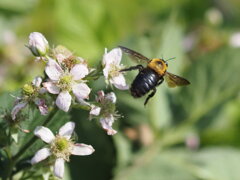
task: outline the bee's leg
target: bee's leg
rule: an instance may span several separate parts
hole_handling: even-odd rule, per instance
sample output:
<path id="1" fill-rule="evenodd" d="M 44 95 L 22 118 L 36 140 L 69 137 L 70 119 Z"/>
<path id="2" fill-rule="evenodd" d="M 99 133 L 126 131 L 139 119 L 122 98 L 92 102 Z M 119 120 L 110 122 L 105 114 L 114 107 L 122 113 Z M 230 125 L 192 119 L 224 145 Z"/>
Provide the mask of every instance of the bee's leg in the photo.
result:
<path id="1" fill-rule="evenodd" d="M 135 66 L 131 66 L 131 67 L 120 70 L 120 72 L 129 71 L 138 69 L 140 72 L 144 67 L 142 65 L 139 65 Z"/>
<path id="2" fill-rule="evenodd" d="M 144 107 L 146 105 L 150 98 L 151 98 L 155 95 L 156 91 L 156 88 L 154 88 L 152 92 L 150 93 L 152 94 L 149 94 L 144 103 Z"/>
<path id="3" fill-rule="evenodd" d="M 161 78 L 158 83 L 157 86 L 159 86 L 164 80 L 165 79 Z"/>

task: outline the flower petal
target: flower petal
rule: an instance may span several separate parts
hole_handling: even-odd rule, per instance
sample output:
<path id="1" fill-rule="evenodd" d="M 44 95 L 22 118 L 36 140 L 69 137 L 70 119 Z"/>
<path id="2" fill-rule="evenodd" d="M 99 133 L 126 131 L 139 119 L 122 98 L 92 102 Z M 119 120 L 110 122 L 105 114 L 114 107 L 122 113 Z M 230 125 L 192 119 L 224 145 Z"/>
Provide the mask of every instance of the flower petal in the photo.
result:
<path id="1" fill-rule="evenodd" d="M 100 114 L 101 108 L 97 106 L 93 105 L 91 106 L 90 115 L 98 116 Z"/>
<path id="2" fill-rule="evenodd" d="M 58 107 L 60 109 L 66 112 L 69 110 L 71 104 L 71 100 L 72 98 L 68 91 L 64 91 L 62 92 L 58 95 L 58 96 L 56 100 L 56 104 Z"/>
<path id="3" fill-rule="evenodd" d="M 37 126 L 34 131 L 34 133 L 37 137 L 41 138 L 44 142 L 49 143 L 51 143 L 55 138 L 54 134 L 51 132 L 51 130 L 43 126 Z"/>
<path id="4" fill-rule="evenodd" d="M 22 102 L 18 102 L 13 108 L 11 112 L 12 119 L 15 120 L 16 119 L 16 115 L 20 112 L 19 111 L 26 107 L 27 103 L 28 102 L 23 101 Z"/>
<path id="5" fill-rule="evenodd" d="M 56 159 L 54 166 L 54 175 L 57 176 L 57 177 L 62 179 L 64 174 L 64 159 L 60 158 Z"/>
<path id="6" fill-rule="evenodd" d="M 41 114 L 42 115 L 47 115 L 48 113 L 48 108 L 46 104 L 45 99 L 36 98 L 34 102 L 35 102 L 35 103 L 38 107 Z"/>
<path id="7" fill-rule="evenodd" d="M 73 94 L 76 96 L 79 101 L 81 101 L 83 99 L 87 99 L 89 95 L 91 90 L 87 85 L 88 84 L 82 83 L 77 83 L 79 84 L 74 84 L 72 87 Z"/>
<path id="8" fill-rule="evenodd" d="M 70 73 L 73 77 L 74 80 L 79 80 L 85 77 L 89 72 L 89 71 L 86 64 L 77 64 L 71 69 Z"/>
<path id="9" fill-rule="evenodd" d="M 75 127 L 75 123 L 73 122 L 67 122 L 66 124 L 62 126 L 59 130 L 59 134 L 60 136 L 64 136 L 65 138 L 70 139 Z"/>
<path id="10" fill-rule="evenodd" d="M 103 90 L 97 92 L 98 96 L 96 98 L 97 103 L 98 102 L 102 102 L 104 100 L 105 96 L 105 94 Z"/>
<path id="11" fill-rule="evenodd" d="M 76 155 L 82 155 L 80 156 L 88 155 L 92 154 L 95 150 L 94 149 L 91 145 L 81 144 L 74 144 L 71 154 Z"/>
<path id="12" fill-rule="evenodd" d="M 108 80 L 109 73 L 111 69 L 111 66 L 109 65 L 105 65 L 105 67 L 103 69 L 103 74 L 106 80 L 107 78 Z"/>
<path id="13" fill-rule="evenodd" d="M 48 91 L 49 93 L 54 94 L 59 94 L 60 90 L 60 88 L 56 86 L 56 84 L 50 81 L 51 82 L 44 82 L 43 85 Z"/>
<path id="14" fill-rule="evenodd" d="M 37 87 L 41 87 L 40 86 L 42 82 L 42 78 L 38 76 L 34 78 L 32 82 L 33 85 Z"/>
<path id="15" fill-rule="evenodd" d="M 109 92 L 111 93 L 108 93 L 105 95 L 105 99 L 113 103 L 116 103 L 117 98 L 116 97 L 116 96 L 114 92 Z"/>
<path id="16" fill-rule="evenodd" d="M 48 76 L 51 80 L 57 80 L 55 81 L 59 80 L 60 77 L 63 73 L 63 71 L 59 64 L 54 60 L 53 59 L 49 59 L 49 60 L 46 67 L 45 66 L 45 71 Z"/>
<path id="17" fill-rule="evenodd" d="M 121 90 L 125 90 L 129 89 L 129 86 L 127 85 L 124 77 L 123 74 L 119 74 L 118 76 L 113 77 L 110 79 L 110 83 L 112 84 L 117 88 Z"/>
<path id="18" fill-rule="evenodd" d="M 117 133 L 117 131 L 112 128 L 112 125 L 114 121 L 114 117 L 111 115 L 108 117 L 100 118 L 100 122 L 102 126 L 103 129 L 106 130 L 108 135 L 113 135 Z"/>
<path id="19" fill-rule="evenodd" d="M 122 52 L 120 48 L 115 48 L 113 49 L 109 52 L 107 54 L 107 50 L 105 48 L 105 53 L 103 57 L 103 65 L 112 64 L 119 65 L 122 57 Z"/>
<path id="20" fill-rule="evenodd" d="M 35 154 L 33 158 L 31 159 L 31 163 L 32 165 L 37 163 L 47 158 L 47 157 L 51 155 L 50 149 L 46 148 L 41 148 L 43 149 L 38 150 Z"/>

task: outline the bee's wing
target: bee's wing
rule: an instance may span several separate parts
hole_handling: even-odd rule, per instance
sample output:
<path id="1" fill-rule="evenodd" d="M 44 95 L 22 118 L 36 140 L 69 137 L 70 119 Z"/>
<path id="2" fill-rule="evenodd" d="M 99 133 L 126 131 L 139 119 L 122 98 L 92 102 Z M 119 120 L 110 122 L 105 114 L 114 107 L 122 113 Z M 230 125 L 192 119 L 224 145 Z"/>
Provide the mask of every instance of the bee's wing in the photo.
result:
<path id="1" fill-rule="evenodd" d="M 167 71 L 164 77 L 167 82 L 168 86 L 171 88 L 178 86 L 182 86 L 189 85 L 190 83 L 189 81 L 183 78 L 168 72 Z"/>
<path id="2" fill-rule="evenodd" d="M 145 63 L 149 61 L 150 61 L 150 59 L 135 51 L 122 46 L 118 46 L 121 50 L 134 60 L 136 60 L 139 64 L 139 62 L 143 62 Z"/>

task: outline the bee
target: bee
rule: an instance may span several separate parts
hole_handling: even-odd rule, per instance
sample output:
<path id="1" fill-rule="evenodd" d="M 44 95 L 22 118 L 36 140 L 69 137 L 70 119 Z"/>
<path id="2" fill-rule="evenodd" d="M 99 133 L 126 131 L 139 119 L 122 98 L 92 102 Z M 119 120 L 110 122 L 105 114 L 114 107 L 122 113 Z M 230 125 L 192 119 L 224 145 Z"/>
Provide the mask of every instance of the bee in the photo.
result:
<path id="1" fill-rule="evenodd" d="M 158 86 L 165 80 L 166 80 L 168 86 L 171 88 L 178 86 L 185 86 L 190 84 L 190 82 L 184 78 L 180 77 L 169 72 L 167 72 L 168 65 L 167 61 L 163 60 L 164 59 L 156 58 L 150 59 L 135 51 L 122 46 L 118 47 L 125 53 L 134 59 L 139 61 L 143 61 L 147 63 L 147 66 L 145 67 L 141 64 L 120 70 L 120 72 L 122 72 L 134 70 L 139 70 L 139 72 L 135 79 L 133 81 L 131 85 L 130 91 L 132 96 L 135 98 L 139 98 L 143 96 L 149 92 L 149 91 L 153 91 L 148 95 L 144 103 L 144 106 L 148 103 L 149 99 L 153 97 L 157 91 L 156 88 Z"/>

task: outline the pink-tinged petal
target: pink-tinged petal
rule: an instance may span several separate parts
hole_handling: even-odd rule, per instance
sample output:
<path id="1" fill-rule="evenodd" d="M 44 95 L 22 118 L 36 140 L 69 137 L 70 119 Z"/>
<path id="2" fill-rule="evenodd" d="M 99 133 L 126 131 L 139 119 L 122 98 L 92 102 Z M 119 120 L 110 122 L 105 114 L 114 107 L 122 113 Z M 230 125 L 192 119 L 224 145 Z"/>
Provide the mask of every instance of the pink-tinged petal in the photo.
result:
<path id="1" fill-rule="evenodd" d="M 71 104 L 71 100 L 72 98 L 68 91 L 65 91 L 61 92 L 58 96 L 56 100 L 56 104 L 58 108 L 66 112 L 69 110 Z"/>
<path id="2" fill-rule="evenodd" d="M 89 72 L 89 71 L 86 64 L 77 64 L 71 69 L 70 73 L 73 77 L 74 80 L 79 80 L 85 77 Z"/>
<path id="3" fill-rule="evenodd" d="M 39 77 L 35 77 L 32 82 L 33 85 L 37 87 L 41 87 L 40 86 L 42 82 L 42 78 L 38 76 Z"/>
<path id="4" fill-rule="evenodd" d="M 16 103 L 16 104 L 13 108 L 11 112 L 12 119 L 15 120 L 16 119 L 16 115 L 20 112 L 19 111 L 26 107 L 27 103 L 28 102 L 23 101 L 21 102 Z"/>
<path id="5" fill-rule="evenodd" d="M 120 75 L 113 77 L 110 79 L 110 83 L 112 84 L 117 88 L 121 90 L 125 90 L 129 89 L 129 87 L 126 83 L 126 81 L 123 75 L 122 74 L 118 74 Z"/>
<path id="6" fill-rule="evenodd" d="M 47 157 L 51 155 L 50 149 L 46 148 L 41 148 L 43 149 L 38 150 L 35 154 L 33 158 L 31 159 L 31 163 L 32 165 L 37 163 L 47 158 Z"/>
<path id="7" fill-rule="evenodd" d="M 64 136 L 65 138 L 70 139 L 75 127 L 75 123 L 73 122 L 67 122 L 66 124 L 62 126 L 59 130 L 59 134 L 60 136 Z"/>
<path id="8" fill-rule="evenodd" d="M 71 154 L 76 155 L 78 155 L 83 156 L 92 154 L 95 150 L 94 149 L 91 145 L 81 144 L 75 144 L 74 143 L 73 148 L 71 152 Z"/>
<path id="9" fill-rule="evenodd" d="M 47 90 L 49 93 L 54 94 L 59 94 L 60 92 L 60 88 L 56 86 L 56 84 L 52 82 L 44 82 L 43 85 Z"/>
<path id="10" fill-rule="evenodd" d="M 108 135 L 113 135 L 117 133 L 117 131 L 112 128 L 112 125 L 114 121 L 114 117 L 111 115 L 112 116 L 101 118 L 100 117 L 100 122 L 102 126 L 103 129 L 106 130 Z"/>
<path id="11" fill-rule="evenodd" d="M 44 99 L 42 99 L 36 98 L 35 101 L 35 103 L 38 107 L 41 114 L 42 115 L 47 115 L 48 113 L 48 108 Z"/>
<path id="12" fill-rule="evenodd" d="M 76 96 L 79 101 L 83 100 L 81 99 L 86 99 L 88 98 L 91 91 L 91 89 L 84 83 L 77 83 L 79 84 L 74 84 L 72 87 L 73 94 Z"/>
<path id="13" fill-rule="evenodd" d="M 54 175 L 57 177 L 62 179 L 64 175 L 64 159 L 60 158 L 59 158 L 57 159 L 56 160 L 54 166 Z"/>
<path id="14" fill-rule="evenodd" d="M 105 48 L 105 53 L 103 57 L 103 65 L 112 64 L 119 65 L 122 57 L 122 52 L 120 48 L 116 48 L 112 49 L 109 53 L 108 51 L 108 54 Z"/>
<path id="15" fill-rule="evenodd" d="M 97 106 L 93 105 L 91 106 L 90 115 L 98 116 L 100 114 L 101 108 Z"/>
<path id="16" fill-rule="evenodd" d="M 47 143 L 51 143 L 55 138 L 54 134 L 51 132 L 51 130 L 45 127 L 41 126 L 37 126 L 35 130 L 34 129 L 34 134 L 38 137 L 42 139 L 43 141 Z"/>
<path id="17" fill-rule="evenodd" d="M 109 92 L 111 93 L 107 93 L 105 97 L 105 99 L 112 102 L 112 103 L 116 103 L 117 98 L 116 97 L 115 93 L 113 92 Z"/>
<path id="18" fill-rule="evenodd" d="M 97 92 L 98 96 L 96 97 L 96 101 L 99 102 L 103 101 L 105 97 L 105 95 L 104 91 L 100 90 L 102 91 L 99 91 Z"/>
<path id="19" fill-rule="evenodd" d="M 60 76 L 63 74 L 63 71 L 59 64 L 54 60 L 52 59 L 51 58 L 48 62 L 46 68 L 45 66 L 45 71 L 48 76 L 51 80 L 57 80 L 55 81 L 59 80 Z"/>

